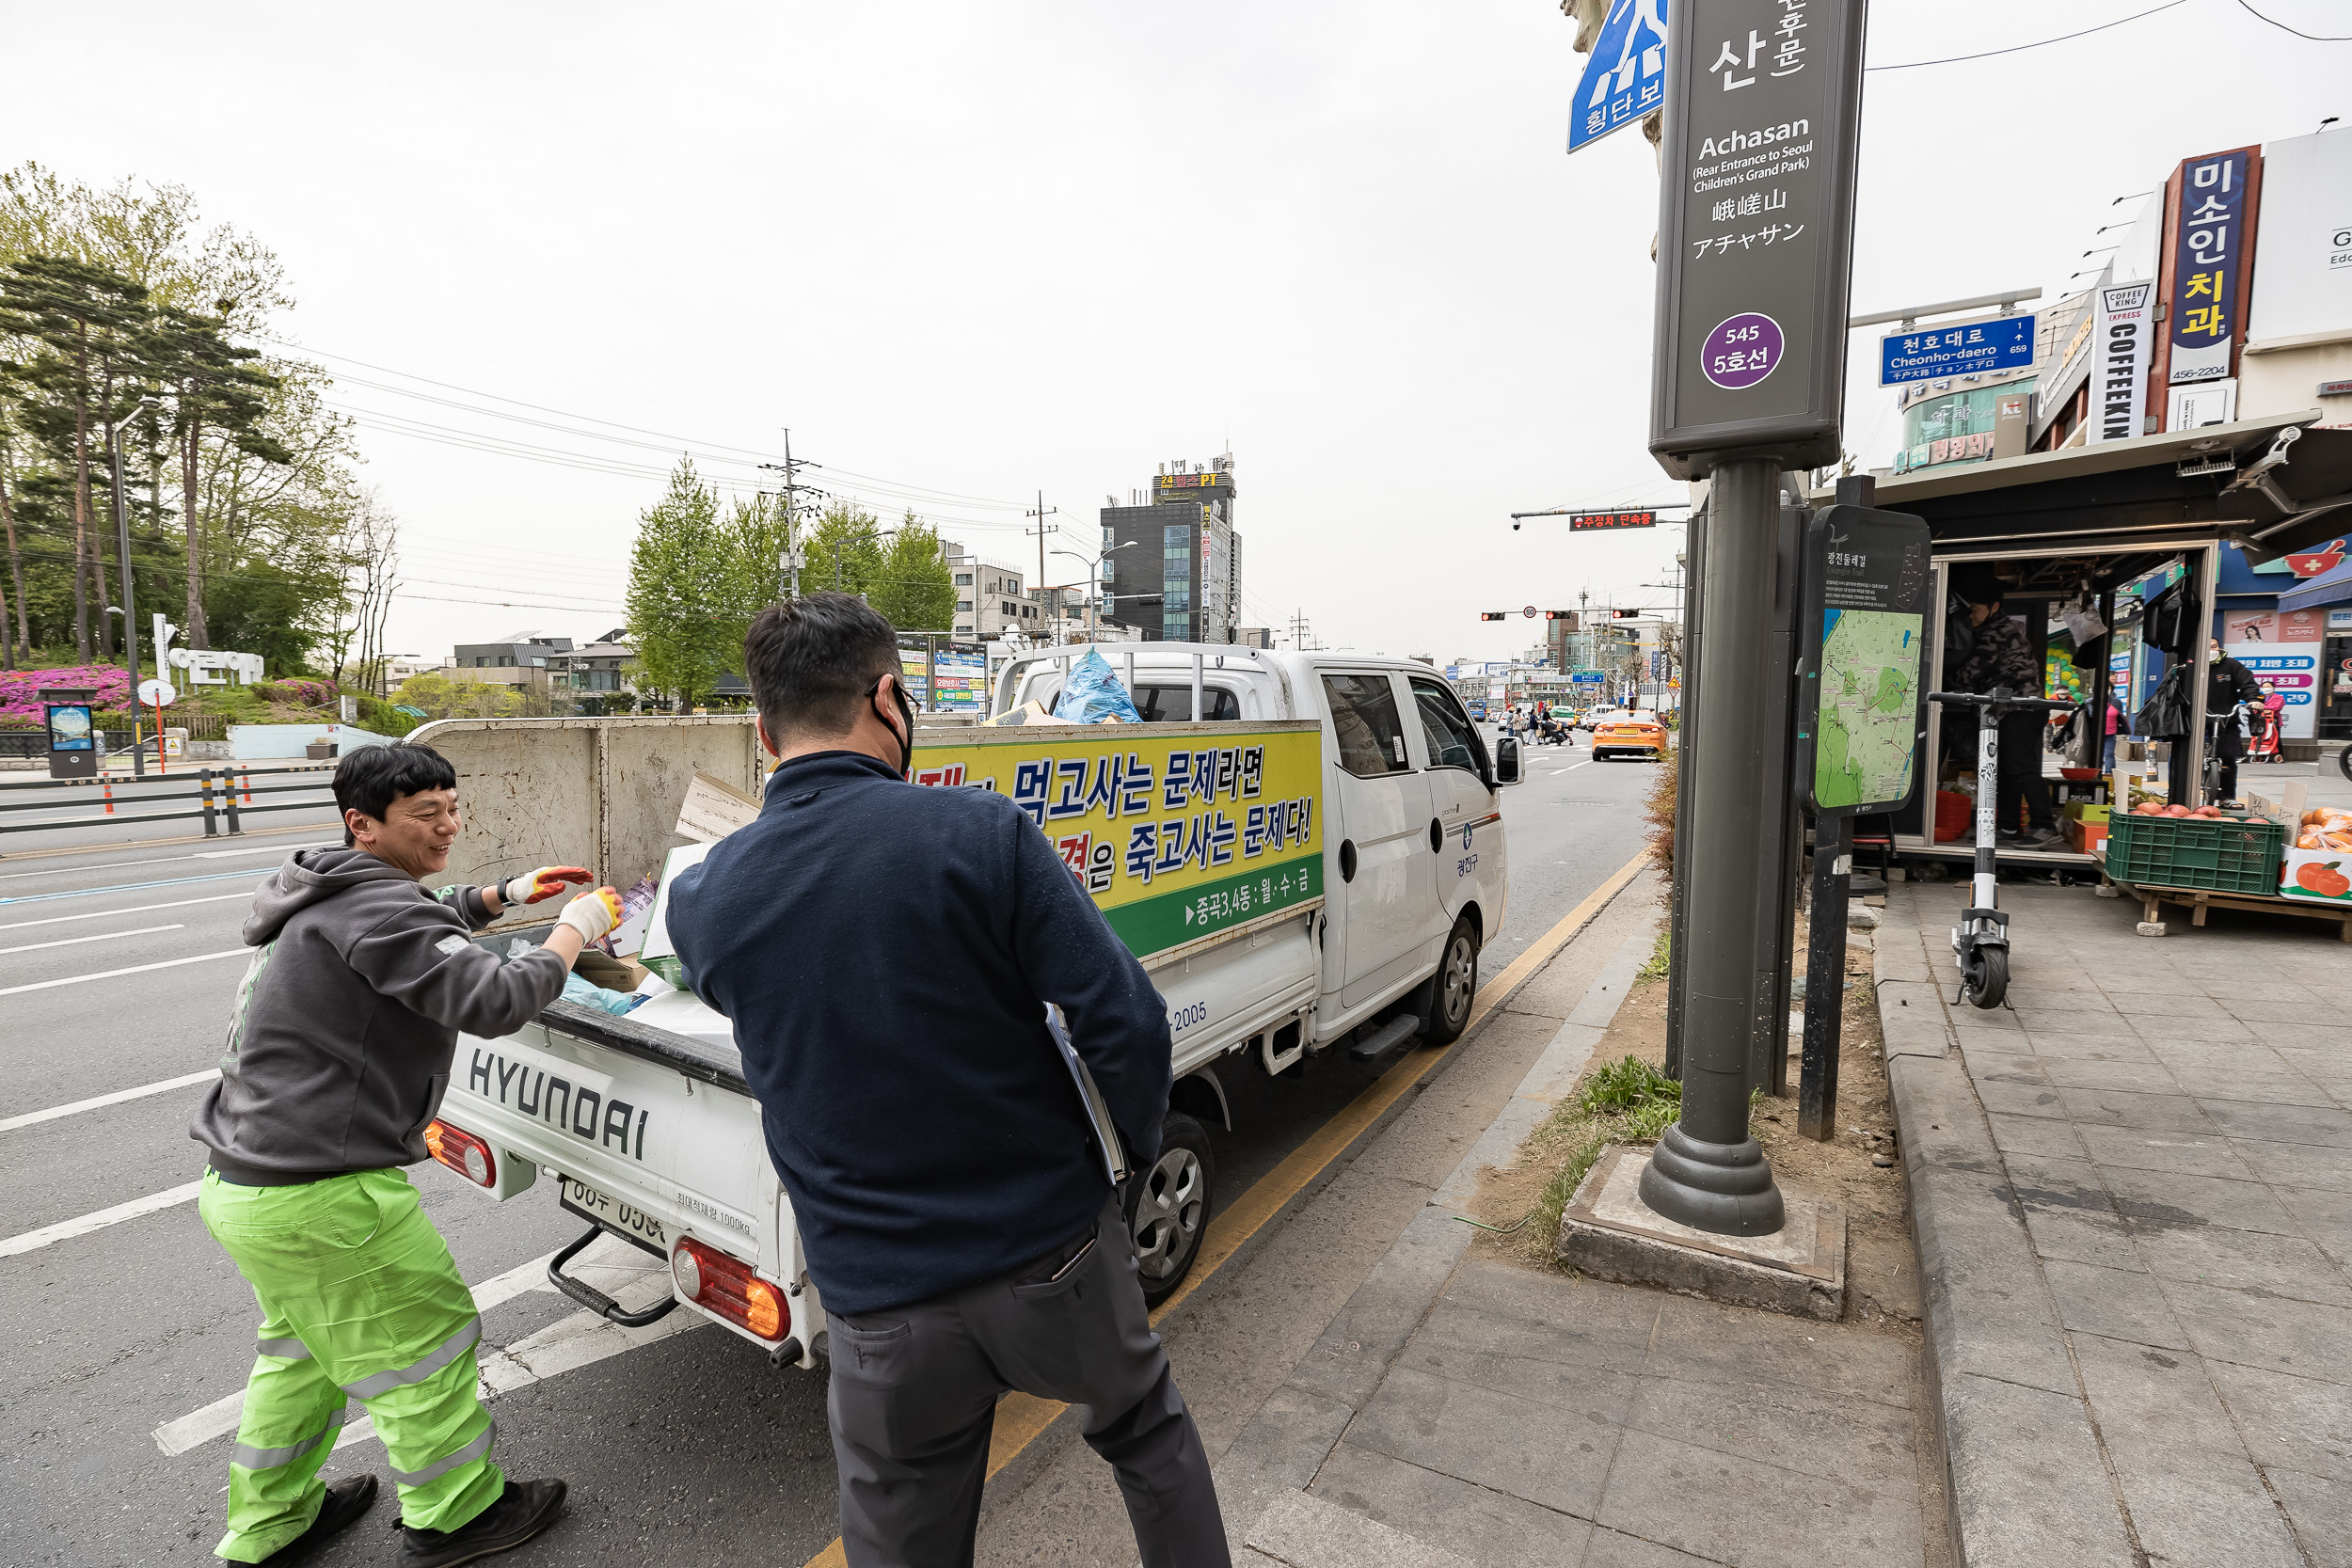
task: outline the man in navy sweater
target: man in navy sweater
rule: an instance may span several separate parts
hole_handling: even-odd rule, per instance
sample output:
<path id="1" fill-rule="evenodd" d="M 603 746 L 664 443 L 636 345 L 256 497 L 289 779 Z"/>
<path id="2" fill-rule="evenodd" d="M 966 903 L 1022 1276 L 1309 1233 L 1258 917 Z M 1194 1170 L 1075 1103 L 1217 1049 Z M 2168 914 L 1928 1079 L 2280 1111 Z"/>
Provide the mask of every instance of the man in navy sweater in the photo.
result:
<path id="1" fill-rule="evenodd" d="M 676 879 L 667 926 L 691 987 L 729 1020 L 830 1323 L 830 1396 L 843 1542 L 851 1566 L 971 1563 L 995 1401 L 1009 1388 L 1088 1407 L 1086 1440 L 1114 1466 L 1146 1568 L 1229 1564 L 1227 1543 L 1202 1445 L 1146 1314 L 1131 1240 L 1075 1085 L 1047 1027 L 1046 1004 L 1057 1005 L 1136 1164 L 1155 1161 L 1172 1078 L 1170 1036 L 1161 997 L 1032 822 L 1007 798 L 983 789 L 911 786 L 912 723 L 893 626 L 855 596 L 822 592 L 762 612 L 745 647 L 762 743 L 776 758 L 760 816 Z"/>

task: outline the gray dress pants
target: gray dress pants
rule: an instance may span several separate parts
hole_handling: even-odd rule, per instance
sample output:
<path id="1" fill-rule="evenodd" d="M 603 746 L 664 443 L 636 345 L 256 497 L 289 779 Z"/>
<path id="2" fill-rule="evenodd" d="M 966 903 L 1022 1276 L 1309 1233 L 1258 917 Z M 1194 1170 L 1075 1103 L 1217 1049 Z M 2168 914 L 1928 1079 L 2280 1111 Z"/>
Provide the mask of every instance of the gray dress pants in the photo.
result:
<path id="1" fill-rule="evenodd" d="M 850 1568 L 963 1568 L 972 1563 L 995 1402 L 1008 1389 L 1086 1407 L 1085 1441 L 1113 1465 L 1146 1568 L 1230 1568 L 1227 1541 L 1205 1452 L 1157 1336 L 1149 1325 L 1130 1237 L 1115 1198 L 1093 1229 L 1022 1269 L 910 1306 L 831 1320 L 829 1412 L 837 1465 L 841 1533 Z"/>

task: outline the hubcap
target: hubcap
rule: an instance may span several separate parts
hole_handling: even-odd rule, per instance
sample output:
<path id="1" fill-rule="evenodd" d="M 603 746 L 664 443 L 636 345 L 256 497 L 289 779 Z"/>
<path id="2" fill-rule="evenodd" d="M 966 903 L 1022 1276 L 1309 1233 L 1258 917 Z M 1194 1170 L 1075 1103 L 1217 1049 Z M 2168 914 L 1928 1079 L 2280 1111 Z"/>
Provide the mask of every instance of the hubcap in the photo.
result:
<path id="1" fill-rule="evenodd" d="M 1205 1182 L 1201 1164 L 1194 1151 L 1179 1147 L 1166 1149 L 1158 1162 L 1142 1177 L 1132 1222 L 1132 1231 L 1141 1275 L 1150 1281 L 1169 1278 L 1187 1261 L 1198 1243 L 1203 1215 Z"/>
<path id="2" fill-rule="evenodd" d="M 1445 962 L 1443 1005 L 1445 1016 L 1449 1023 L 1460 1017 L 1469 1005 L 1471 996 L 1474 969 L 1474 957 L 1468 937 L 1457 937 L 1449 946 Z"/>

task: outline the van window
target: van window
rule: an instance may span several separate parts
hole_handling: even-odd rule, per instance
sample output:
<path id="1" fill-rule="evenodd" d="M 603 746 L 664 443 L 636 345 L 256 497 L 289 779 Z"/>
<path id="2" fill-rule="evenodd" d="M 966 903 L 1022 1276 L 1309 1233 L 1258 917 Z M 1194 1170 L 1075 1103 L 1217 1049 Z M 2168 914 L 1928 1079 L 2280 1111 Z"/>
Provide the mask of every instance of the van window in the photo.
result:
<path id="1" fill-rule="evenodd" d="M 1409 681 L 1432 765 L 1483 773 L 1483 743 L 1464 714 L 1454 691 L 1437 682 L 1415 677 Z"/>
<path id="2" fill-rule="evenodd" d="M 1357 777 L 1376 777 L 1411 770 L 1390 678 L 1384 674 L 1328 674 L 1322 679 L 1333 718 L 1343 768 Z"/>

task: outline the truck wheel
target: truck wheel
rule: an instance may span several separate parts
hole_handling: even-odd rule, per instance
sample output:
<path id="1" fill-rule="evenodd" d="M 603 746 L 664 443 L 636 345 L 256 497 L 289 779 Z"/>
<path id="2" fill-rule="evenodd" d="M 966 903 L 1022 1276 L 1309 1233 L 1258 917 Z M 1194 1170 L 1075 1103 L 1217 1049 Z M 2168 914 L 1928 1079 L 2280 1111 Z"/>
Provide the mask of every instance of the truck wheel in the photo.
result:
<path id="1" fill-rule="evenodd" d="M 1137 1259 L 1142 1290 L 1147 1305 L 1156 1307 L 1179 1287 L 1196 1259 L 1211 1210 L 1216 1162 L 1206 1132 L 1195 1117 L 1172 1111 L 1164 1119 L 1161 1154 L 1153 1165 L 1130 1177 L 1123 1188 L 1122 1204 Z"/>
<path id="2" fill-rule="evenodd" d="M 1474 922 L 1467 914 L 1457 920 L 1446 942 L 1438 971 L 1424 983 L 1422 1015 L 1427 1022 L 1422 1037 L 1430 1045 L 1446 1046 L 1459 1037 L 1469 1022 L 1477 987 L 1479 944 Z"/>

